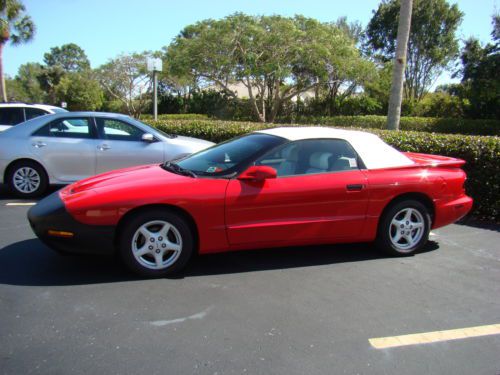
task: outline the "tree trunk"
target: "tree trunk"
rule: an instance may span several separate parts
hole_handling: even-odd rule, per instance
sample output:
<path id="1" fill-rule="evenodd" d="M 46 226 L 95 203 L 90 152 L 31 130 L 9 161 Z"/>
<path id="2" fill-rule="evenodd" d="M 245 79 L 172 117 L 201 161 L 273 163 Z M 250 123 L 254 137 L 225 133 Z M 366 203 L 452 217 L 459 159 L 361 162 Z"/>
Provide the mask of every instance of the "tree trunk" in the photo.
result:
<path id="1" fill-rule="evenodd" d="M 407 47 L 411 23 L 412 5 L 413 0 L 402 0 L 401 3 L 398 28 L 396 53 L 395 57 L 389 103 L 387 122 L 387 128 L 391 130 L 399 130 L 399 126 L 401 111 L 401 107 L 403 91 L 403 76 L 406 63 Z"/>
<path id="2" fill-rule="evenodd" d="M 3 52 L 4 44 L 0 42 L 0 89 L 2 97 L 1 96 L 2 102 L 7 102 L 7 96 L 5 80 L 3 69 Z"/>

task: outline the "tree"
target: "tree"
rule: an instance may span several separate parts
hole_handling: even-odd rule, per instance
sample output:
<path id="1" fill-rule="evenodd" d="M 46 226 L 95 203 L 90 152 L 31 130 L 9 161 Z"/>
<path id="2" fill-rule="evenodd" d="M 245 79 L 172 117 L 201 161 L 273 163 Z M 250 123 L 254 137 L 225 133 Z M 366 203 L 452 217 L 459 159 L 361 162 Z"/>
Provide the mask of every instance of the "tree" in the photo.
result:
<path id="1" fill-rule="evenodd" d="M 90 63 L 83 49 L 74 43 L 70 43 L 60 46 L 62 47 L 52 47 L 49 52 L 44 54 L 44 60 L 45 64 L 42 69 L 39 75 L 39 81 L 42 88 L 47 94 L 47 101 L 53 104 L 57 104 L 56 92 L 56 88 L 59 84 L 65 75 L 72 73 L 80 73 L 90 71 Z"/>
<path id="2" fill-rule="evenodd" d="M 22 89 L 25 94 L 23 99 L 17 99 L 20 100 L 36 103 L 44 103 L 47 96 L 40 83 L 40 77 L 44 69 L 42 65 L 37 63 L 27 63 L 20 66 L 15 80 L 19 85 Z"/>
<path id="3" fill-rule="evenodd" d="M 9 40 L 12 45 L 16 45 L 27 42 L 33 38 L 35 31 L 35 25 L 29 16 L 25 14 L 25 6 L 18 0 L 2 0 L 0 3 L 0 89 L 3 102 L 7 101 L 7 97 L 6 88 L 3 70 L 3 48 Z"/>
<path id="4" fill-rule="evenodd" d="M 467 99 L 470 103 L 468 110 L 468 115 L 477 118 L 500 118 L 500 77 L 498 73 L 500 70 L 500 50 L 499 46 L 500 38 L 500 16 L 496 14 L 493 18 L 493 28 L 492 35 L 493 43 L 488 43 L 483 47 L 477 39 L 471 38 L 467 40 L 461 54 L 461 59 L 462 67 L 455 75 L 462 75 L 461 90 L 456 90 L 460 96 Z"/>
<path id="5" fill-rule="evenodd" d="M 399 124 L 400 120 L 403 91 L 403 75 L 406 65 L 407 47 L 411 24 L 413 0 L 401 0 L 399 19 L 398 25 L 396 51 L 393 68 L 393 72 L 391 88 L 389 100 L 387 123 L 387 128 L 391 130 L 399 130 Z"/>
<path id="6" fill-rule="evenodd" d="M 50 68 L 57 66 L 61 68 L 65 72 L 82 72 L 90 69 L 90 63 L 83 49 L 74 43 L 70 43 L 60 46 L 62 47 L 55 47 L 51 48 L 50 52 L 44 54 L 44 61 L 47 67 Z"/>
<path id="7" fill-rule="evenodd" d="M 282 104 L 294 97 L 327 81 L 333 72 L 339 76 L 343 76 L 352 64 L 360 55 L 352 39 L 336 25 L 321 23 L 315 20 L 301 16 L 290 18 L 278 16 L 251 16 L 237 13 L 220 20 L 205 20 L 186 27 L 181 32 L 169 46 L 164 48 L 165 58 L 175 75 L 183 76 L 190 75 L 202 85 L 215 85 L 225 92 L 229 97 L 236 98 L 236 93 L 230 88 L 236 83 L 245 87 L 256 118 L 262 122 L 273 122 Z"/>
<path id="8" fill-rule="evenodd" d="M 100 67 L 96 72 L 99 81 L 109 97 L 113 98 L 123 103 L 129 115 L 139 117 L 145 108 L 150 97 L 152 82 L 151 77 L 147 74 L 146 65 L 146 57 L 152 54 L 145 52 L 140 54 L 136 53 L 131 55 L 121 55 L 105 64 Z"/>
<path id="9" fill-rule="evenodd" d="M 67 73 L 55 88 L 55 92 L 58 102 L 66 102 L 69 110 L 76 111 L 82 110 L 89 111 L 94 111 L 100 109 L 103 104 L 103 92 L 98 81 L 92 77 L 90 72 L 78 73 Z"/>
<path id="10" fill-rule="evenodd" d="M 455 59 L 458 53 L 458 43 L 455 33 L 462 19 L 463 15 L 456 4 L 451 5 L 445 0 L 414 0 L 410 34 L 408 43 L 407 62 L 405 73 L 404 95 L 406 99 L 419 101 L 443 70 L 448 68 L 451 61 Z M 400 4 L 400 0 L 383 0 L 375 12 L 367 27 L 367 45 L 373 49 L 373 54 L 384 61 L 395 59 L 397 33 Z"/>

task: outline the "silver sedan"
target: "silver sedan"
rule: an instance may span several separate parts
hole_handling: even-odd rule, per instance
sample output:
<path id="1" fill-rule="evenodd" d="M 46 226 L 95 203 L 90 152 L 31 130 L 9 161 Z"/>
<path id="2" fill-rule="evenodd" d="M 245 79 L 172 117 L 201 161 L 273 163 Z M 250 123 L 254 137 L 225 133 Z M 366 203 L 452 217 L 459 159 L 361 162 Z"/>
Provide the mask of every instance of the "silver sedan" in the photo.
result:
<path id="1" fill-rule="evenodd" d="M 158 163 L 182 157 L 214 145 L 213 143 L 199 139 L 166 134 L 126 115 L 94 112 L 69 112 L 43 116 L 33 119 L 0 133 L 0 182 L 8 185 L 14 193 L 21 197 L 29 198 L 42 194 L 50 184 L 68 184 L 90 176 L 116 169 L 138 165 Z"/>

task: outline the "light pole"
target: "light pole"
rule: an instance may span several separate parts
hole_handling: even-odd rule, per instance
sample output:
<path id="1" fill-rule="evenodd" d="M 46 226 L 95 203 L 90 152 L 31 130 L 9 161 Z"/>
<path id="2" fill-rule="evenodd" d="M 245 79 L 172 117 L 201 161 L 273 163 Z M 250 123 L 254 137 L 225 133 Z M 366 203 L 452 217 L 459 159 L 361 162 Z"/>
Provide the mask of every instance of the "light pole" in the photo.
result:
<path id="1" fill-rule="evenodd" d="M 163 70 L 162 69 L 162 60 L 158 58 L 148 58 L 147 63 L 147 70 L 153 73 L 153 110 L 154 120 L 157 120 L 158 116 L 157 105 L 157 100 L 158 72 Z"/>

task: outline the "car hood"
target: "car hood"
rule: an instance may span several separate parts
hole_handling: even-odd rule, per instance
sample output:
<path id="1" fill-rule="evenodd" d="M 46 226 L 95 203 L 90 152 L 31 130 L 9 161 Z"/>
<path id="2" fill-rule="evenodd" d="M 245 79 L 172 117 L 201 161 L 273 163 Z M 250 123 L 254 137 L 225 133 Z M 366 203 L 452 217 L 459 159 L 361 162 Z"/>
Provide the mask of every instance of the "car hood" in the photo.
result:
<path id="1" fill-rule="evenodd" d="M 171 140 L 171 142 L 177 144 L 185 146 L 193 145 L 197 146 L 200 150 L 206 148 L 213 146 L 215 143 L 201 139 L 191 137 L 183 136 L 177 136 Z"/>
<path id="2" fill-rule="evenodd" d="M 192 177 L 175 174 L 165 170 L 158 164 L 146 165 L 117 170 L 105 173 L 82 180 L 68 186 L 61 191 L 61 196 L 66 197 L 89 190 L 106 192 L 118 191 L 122 192 L 132 189 L 137 189 L 146 187 L 151 188 L 160 185 L 164 186 L 171 183 L 184 183 L 194 179 Z"/>

